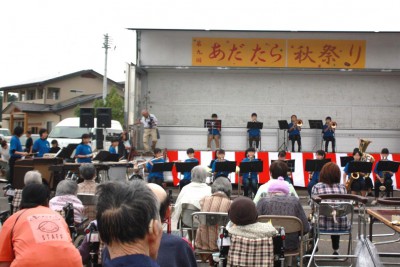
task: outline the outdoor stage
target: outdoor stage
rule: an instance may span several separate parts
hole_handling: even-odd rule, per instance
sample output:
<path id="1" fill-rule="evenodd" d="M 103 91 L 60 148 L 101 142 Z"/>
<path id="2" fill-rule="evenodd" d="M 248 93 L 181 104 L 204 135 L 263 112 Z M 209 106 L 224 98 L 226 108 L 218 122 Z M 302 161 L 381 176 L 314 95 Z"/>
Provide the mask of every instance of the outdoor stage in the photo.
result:
<path id="1" fill-rule="evenodd" d="M 305 163 L 307 159 L 315 159 L 315 153 L 303 152 L 305 153 L 292 153 L 288 152 L 286 158 L 295 160 L 295 170 L 292 175 L 294 186 L 305 187 L 308 185 L 308 172 L 305 171 Z M 263 172 L 259 174 L 259 183 L 263 184 L 269 180 L 269 167 L 271 163 L 271 160 L 278 160 L 278 152 L 263 152 L 257 152 L 255 157 L 263 161 Z M 215 152 L 211 151 L 195 151 L 195 157 L 200 161 L 200 165 L 207 167 L 215 156 Z M 245 151 L 226 151 L 225 155 L 225 159 L 232 161 L 236 161 L 238 166 L 245 156 Z M 183 161 L 187 158 L 186 151 L 167 150 L 167 154 L 168 160 L 171 162 L 179 160 Z M 351 156 L 351 154 L 343 153 L 327 153 L 326 158 L 330 158 L 332 162 L 337 163 L 343 172 L 344 167 L 340 167 L 340 157 Z M 170 175 L 166 174 L 165 180 L 172 180 L 175 186 L 179 183 L 179 175 L 174 166 L 172 173 L 172 177 L 167 177 Z M 393 177 L 393 188 L 397 190 L 400 186 L 400 167 L 399 170 Z M 400 161 L 400 154 L 390 154 L 387 160 Z M 238 174 L 232 174 L 230 176 L 231 182 L 237 184 L 238 182 Z M 380 160 L 381 158 L 380 154 L 373 153 L 375 154 L 370 154 L 376 159 L 373 167 L 374 170 L 376 162 Z"/>

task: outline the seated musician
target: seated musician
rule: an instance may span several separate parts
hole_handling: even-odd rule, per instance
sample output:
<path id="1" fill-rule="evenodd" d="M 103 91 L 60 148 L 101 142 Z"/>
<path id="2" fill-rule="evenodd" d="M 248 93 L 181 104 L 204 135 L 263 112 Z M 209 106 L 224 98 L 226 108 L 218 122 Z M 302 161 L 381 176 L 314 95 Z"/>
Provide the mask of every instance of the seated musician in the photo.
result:
<path id="1" fill-rule="evenodd" d="M 276 161 L 271 164 L 270 169 L 270 173 L 271 179 L 266 183 L 260 186 L 255 197 L 254 198 L 254 202 L 257 204 L 261 197 L 267 195 L 268 191 L 270 185 L 273 180 L 278 178 L 279 177 L 283 177 L 287 174 L 288 168 L 287 164 L 284 162 L 280 161 Z M 290 195 L 297 197 L 295 198 L 299 198 L 292 184 L 291 184 L 287 182 L 289 185 L 289 189 Z"/>
<path id="2" fill-rule="evenodd" d="M 216 162 L 225 162 L 225 150 L 221 149 L 219 149 L 217 154 L 217 159 L 213 162 L 212 167 L 212 173 L 213 173 L 215 178 L 223 176 L 228 178 L 229 174 L 229 172 L 224 171 L 220 172 L 216 172 Z"/>
<path id="3" fill-rule="evenodd" d="M 356 195 L 361 194 L 361 196 L 365 196 L 366 194 L 365 185 L 365 181 L 362 173 L 358 173 L 354 174 L 353 175 L 358 175 L 358 178 L 354 179 L 352 178 L 352 174 L 353 173 L 349 173 L 349 163 L 347 163 L 344 169 L 343 178 L 344 184 L 346 184 L 346 177 L 348 177 L 350 185 L 347 190 L 350 189 L 351 194 Z M 362 156 L 362 152 L 357 149 L 355 149 L 353 153 L 353 156 L 354 160 L 352 161 L 360 161 Z"/>
<path id="4" fill-rule="evenodd" d="M 381 161 L 384 161 L 388 161 L 389 151 L 386 147 L 381 150 L 381 159 L 375 166 L 374 170 L 375 176 L 376 178 L 374 187 L 375 199 L 371 204 L 374 205 L 377 203 L 377 200 L 379 196 L 379 193 L 381 190 L 382 185 L 386 188 L 385 189 L 381 191 L 385 191 L 386 193 L 386 197 L 390 197 L 391 188 L 393 183 L 392 176 L 393 176 L 393 172 L 388 172 L 378 171 L 378 166 Z"/>
<path id="5" fill-rule="evenodd" d="M 326 122 L 322 130 L 323 135 L 323 139 L 325 142 L 325 152 L 328 152 L 328 148 L 329 142 L 332 142 L 332 153 L 335 153 L 335 129 L 336 128 L 332 127 L 332 120 L 329 116 L 325 118 Z"/>
<path id="6" fill-rule="evenodd" d="M 292 144 L 292 152 L 296 151 L 295 150 L 294 148 L 295 146 L 295 142 L 297 141 L 298 148 L 298 152 L 301 152 L 301 134 L 300 136 L 301 127 L 302 126 L 298 125 L 298 120 L 296 115 L 292 115 L 291 118 L 291 123 L 287 126 L 289 126 L 288 133 L 289 131 L 289 140 L 291 140 Z"/>
<path id="7" fill-rule="evenodd" d="M 180 180 L 179 185 L 180 189 L 184 188 L 183 187 L 191 182 L 191 172 L 184 172 L 183 174 L 184 176 L 182 180 Z M 185 162 L 200 162 L 194 156 L 194 150 L 193 148 L 189 148 L 188 150 L 187 148 L 187 153 L 188 159 L 185 160 Z"/>
<path id="8" fill-rule="evenodd" d="M 82 134 L 82 143 L 77 146 L 75 154 L 75 158 L 77 158 L 77 162 L 80 163 L 91 163 L 92 161 L 92 149 L 90 145 L 90 141 L 91 139 L 89 134 Z"/>
<path id="9" fill-rule="evenodd" d="M 154 150 L 154 158 L 146 164 L 146 168 L 149 173 L 148 178 L 148 182 L 151 183 L 155 183 L 162 186 L 162 184 L 164 181 L 164 177 L 163 172 L 151 172 L 154 164 L 157 163 L 164 163 L 165 161 L 163 157 L 162 149 L 156 148 Z"/>
<path id="10" fill-rule="evenodd" d="M 212 127 L 208 129 L 208 133 L 207 146 L 208 150 L 211 150 L 211 144 L 212 140 L 214 140 L 216 149 L 219 149 L 220 147 L 220 143 L 221 129 L 220 125 L 212 125 L 214 127 Z M 213 119 L 211 120 L 218 120 L 218 115 L 216 114 L 212 114 L 211 118 Z"/>
<path id="11" fill-rule="evenodd" d="M 244 196 L 249 196 L 249 189 L 253 191 L 254 195 L 256 194 L 258 187 L 258 173 L 256 172 L 253 172 L 249 173 L 243 173 L 242 180 L 243 180 L 244 192 Z M 259 161 L 259 160 L 255 158 L 255 148 L 251 147 L 246 150 L 245 156 L 246 156 L 242 161 L 242 162 L 246 162 Z"/>
<path id="12" fill-rule="evenodd" d="M 319 182 L 319 175 L 320 171 L 315 171 L 309 174 L 311 175 L 310 180 L 310 181 L 307 187 L 307 190 L 310 196 L 311 196 L 311 194 L 313 186 Z M 316 159 L 319 160 L 325 159 L 325 152 L 322 150 L 318 150 L 316 153 Z"/>
<path id="13" fill-rule="evenodd" d="M 282 161 L 286 163 L 287 163 L 286 158 L 286 153 L 283 149 L 282 151 L 279 151 L 278 156 L 278 160 Z M 291 172 L 289 169 L 288 172 L 285 177 L 284 175 L 284 180 L 293 185 L 293 182 L 291 178 Z"/>
<path id="14" fill-rule="evenodd" d="M 48 141 L 47 142 L 48 133 L 47 129 L 44 129 L 44 128 L 39 131 L 40 138 L 35 141 L 33 145 L 33 152 L 37 152 L 38 153 L 34 156 L 37 157 L 43 157 L 44 154 L 49 153 L 50 149 L 50 145 Z"/>

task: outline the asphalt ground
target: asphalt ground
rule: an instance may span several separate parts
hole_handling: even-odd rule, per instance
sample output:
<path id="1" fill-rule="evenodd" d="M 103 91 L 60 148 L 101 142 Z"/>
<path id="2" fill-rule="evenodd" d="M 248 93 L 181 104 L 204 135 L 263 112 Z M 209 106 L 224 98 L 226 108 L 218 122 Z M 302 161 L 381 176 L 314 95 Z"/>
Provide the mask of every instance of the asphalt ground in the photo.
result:
<path id="1" fill-rule="evenodd" d="M 331 240 L 329 235 L 320 236 L 322 237 L 318 246 L 317 255 L 332 255 L 333 251 L 331 245 Z M 308 194 L 306 188 L 295 188 L 298 194 L 304 210 L 307 216 L 311 213 L 311 208 L 308 204 Z M 400 242 L 395 243 L 378 245 L 377 244 L 376 249 L 378 252 L 393 253 L 400 253 Z M 352 237 L 351 244 L 352 242 L 353 252 L 359 243 L 358 234 L 358 212 L 355 212 L 352 228 Z M 375 221 L 373 225 L 373 234 L 393 234 L 393 230 L 382 223 Z M 345 262 L 340 262 L 332 258 L 326 258 L 327 261 L 319 262 L 318 265 L 323 266 L 348 266 L 352 263 L 348 260 Z M 349 242 L 348 236 L 342 236 L 340 240 L 340 245 L 339 254 L 343 255 L 347 254 L 347 250 Z M 380 257 L 381 261 L 385 262 L 384 266 L 393 266 L 389 263 L 396 263 L 400 265 L 400 258 L 389 257 Z M 374 242 L 378 241 L 379 242 L 397 239 L 400 237 L 398 233 L 397 235 L 386 237 L 373 237 Z M 371 203 L 374 198 L 373 197 L 369 197 L 366 209 L 376 209 L 391 208 L 389 207 L 385 207 L 378 205 L 372 206 Z M 175 187 L 167 187 L 172 190 L 172 193 L 173 198 L 175 201 L 179 193 L 179 189 Z M 176 221 L 172 221 L 172 234 L 180 235 L 179 229 L 176 229 L 177 223 Z M 238 196 L 237 191 L 237 187 L 234 187 L 232 199 L 236 198 Z M 364 267 L 374 266 L 371 259 Z M 400 191 L 394 191 L 394 197 L 400 197 Z M 209 263 L 200 263 L 199 261 L 198 266 L 209 266 Z M 366 228 L 367 237 L 369 234 L 369 225 L 367 221 Z M 360 254 L 360 257 L 364 257 L 365 254 Z M 363 222 L 360 226 L 364 227 Z M 313 263 L 311 266 L 315 266 Z M 292 266 L 297 266 L 293 264 Z"/>

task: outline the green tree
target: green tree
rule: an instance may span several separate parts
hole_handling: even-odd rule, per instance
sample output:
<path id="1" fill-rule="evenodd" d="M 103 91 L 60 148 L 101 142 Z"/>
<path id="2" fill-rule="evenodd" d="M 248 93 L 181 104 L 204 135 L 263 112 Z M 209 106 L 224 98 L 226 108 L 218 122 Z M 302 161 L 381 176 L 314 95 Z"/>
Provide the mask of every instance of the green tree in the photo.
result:
<path id="1" fill-rule="evenodd" d="M 74 108 L 74 111 L 73 112 L 75 117 L 80 117 L 80 109 L 81 107 L 82 106 L 78 105 Z"/>
<path id="2" fill-rule="evenodd" d="M 102 100 L 104 99 L 99 99 L 95 100 L 94 104 L 94 108 L 104 107 L 111 108 L 112 114 L 112 119 L 115 120 L 119 121 L 123 126 L 124 122 L 124 100 L 118 93 L 116 88 L 112 87 L 110 92 L 109 93 L 106 97 L 105 101 Z"/>

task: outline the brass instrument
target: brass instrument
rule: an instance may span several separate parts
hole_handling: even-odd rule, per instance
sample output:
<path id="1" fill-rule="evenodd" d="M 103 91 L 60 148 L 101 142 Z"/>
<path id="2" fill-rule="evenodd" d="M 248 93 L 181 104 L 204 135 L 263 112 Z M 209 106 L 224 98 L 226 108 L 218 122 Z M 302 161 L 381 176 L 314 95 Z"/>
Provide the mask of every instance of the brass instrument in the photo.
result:
<path id="1" fill-rule="evenodd" d="M 360 177 L 360 173 L 358 172 L 354 172 L 356 173 L 351 173 L 351 178 L 355 180 L 359 178 Z"/>
<path id="2" fill-rule="evenodd" d="M 372 155 L 371 155 L 367 153 L 366 154 L 366 150 L 368 146 L 372 141 L 365 139 L 360 139 L 359 148 L 359 149 L 363 154 L 361 158 L 361 161 L 370 162 L 374 163 L 375 161 L 375 160 Z M 368 173 L 364 175 L 364 178 L 368 178 L 370 175 L 370 173 Z"/>
<path id="3" fill-rule="evenodd" d="M 382 177 L 381 177 L 383 180 L 382 184 L 379 188 L 380 191 L 384 191 L 386 190 L 386 186 L 384 184 L 385 178 L 387 173 L 388 173 L 387 171 L 383 171 L 382 173 Z M 383 160 L 381 161 L 386 161 L 387 159 L 387 157 L 385 157 L 381 159 Z"/>
<path id="4" fill-rule="evenodd" d="M 302 127 L 303 123 L 304 122 L 300 119 L 295 122 L 295 126 L 300 127 Z"/>
<path id="5" fill-rule="evenodd" d="M 332 129 L 336 129 L 337 125 L 337 124 L 334 120 L 333 123 L 332 121 L 330 125 Z"/>

